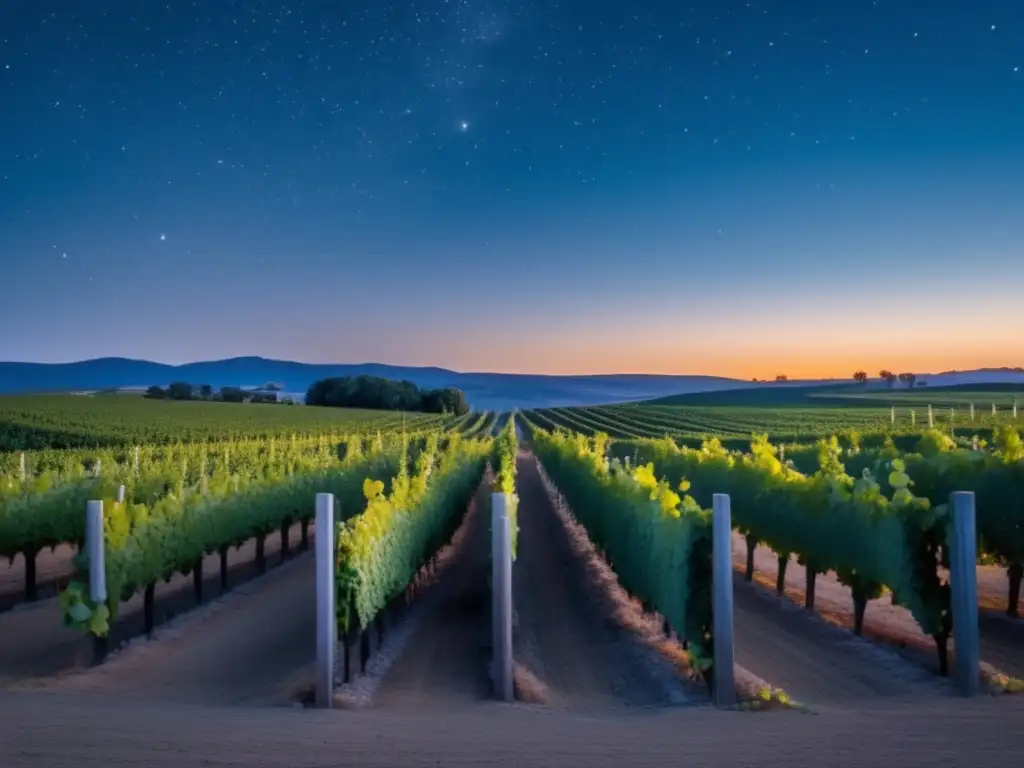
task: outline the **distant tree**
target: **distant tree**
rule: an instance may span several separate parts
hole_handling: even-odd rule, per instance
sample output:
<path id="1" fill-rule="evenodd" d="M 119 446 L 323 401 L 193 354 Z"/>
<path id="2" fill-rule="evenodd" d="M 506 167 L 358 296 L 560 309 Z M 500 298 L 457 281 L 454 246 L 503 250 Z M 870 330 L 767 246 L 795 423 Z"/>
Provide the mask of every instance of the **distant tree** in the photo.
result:
<path id="1" fill-rule="evenodd" d="M 858 371 L 853 374 L 853 379 L 859 383 L 863 384 L 867 382 L 868 376 L 866 372 L 862 371 Z"/>
<path id="2" fill-rule="evenodd" d="M 905 376 L 905 380 L 910 388 L 912 388 L 917 380 L 916 374 L 912 373 L 906 373 Z"/>
<path id="3" fill-rule="evenodd" d="M 774 378 L 776 382 L 784 382 L 788 381 L 788 377 L 785 375 L 778 375 Z"/>
<path id="4" fill-rule="evenodd" d="M 154 385 L 149 387 L 146 391 L 144 395 L 145 398 L 154 399 L 166 399 L 167 393 L 162 387 Z"/>
<path id="5" fill-rule="evenodd" d="M 224 387 L 220 389 L 219 397 L 223 402 L 238 403 L 244 402 L 247 396 L 247 393 L 238 387 Z"/>
<path id="6" fill-rule="evenodd" d="M 317 381 L 306 392 L 306 405 L 317 406 L 456 413 L 461 414 L 468 412 L 468 404 L 463 393 L 455 388 L 422 391 L 409 381 L 394 381 L 371 376 L 329 378 Z"/>
<path id="7" fill-rule="evenodd" d="M 205 400 L 211 399 L 213 395 L 213 390 L 212 386 L 208 384 L 205 384 L 200 387 L 200 393 L 201 397 Z"/>
<path id="8" fill-rule="evenodd" d="M 449 387 L 444 389 L 434 390 L 425 393 L 423 397 L 423 405 L 422 409 L 428 412 L 434 412 L 447 413 L 460 416 L 469 412 L 469 405 L 463 392 L 456 388 Z"/>
<path id="9" fill-rule="evenodd" d="M 245 395 L 250 402 L 260 404 L 275 404 L 279 402 L 276 393 L 272 392 L 246 392 Z"/>
<path id="10" fill-rule="evenodd" d="M 890 370 L 884 369 L 879 372 L 879 377 L 883 380 L 887 382 L 890 388 L 893 388 L 897 379 L 897 377 Z"/>
<path id="11" fill-rule="evenodd" d="M 187 382 L 174 382 L 169 385 L 168 390 L 169 397 L 173 400 L 189 400 L 193 398 L 194 394 L 194 389 L 193 385 Z"/>
<path id="12" fill-rule="evenodd" d="M 265 384 L 262 388 L 267 391 L 272 392 L 277 392 L 283 390 L 283 386 L 281 384 L 270 382 Z"/>

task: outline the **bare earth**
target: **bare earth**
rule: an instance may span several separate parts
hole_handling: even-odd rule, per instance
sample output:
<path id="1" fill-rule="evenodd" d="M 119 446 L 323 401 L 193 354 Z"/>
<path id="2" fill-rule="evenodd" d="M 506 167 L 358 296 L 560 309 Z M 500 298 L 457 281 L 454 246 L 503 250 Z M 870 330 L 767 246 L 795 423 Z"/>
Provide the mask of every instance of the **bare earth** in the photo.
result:
<path id="1" fill-rule="evenodd" d="M 39 598 L 51 597 L 57 593 L 58 584 L 67 580 L 73 571 L 72 562 L 76 550 L 72 546 L 65 544 L 55 548 L 52 552 L 48 549 L 36 554 L 36 581 Z M 19 554 L 4 567 L 0 564 L 0 611 L 4 611 L 24 601 L 25 577 L 25 558 Z"/>
<path id="2" fill-rule="evenodd" d="M 517 620 L 514 642 L 516 660 L 542 684 L 547 705 L 580 711 L 679 704 L 689 699 L 678 680 L 675 691 L 666 679 L 663 665 L 636 646 L 642 641 L 623 623 L 624 593 L 615 596 L 616 585 L 600 580 L 600 570 L 593 561 L 598 559 L 581 527 L 557 513 L 542 479 L 534 457 L 521 453 L 517 461 L 519 504 L 518 558 L 513 567 L 513 602 Z"/>
<path id="3" fill-rule="evenodd" d="M 916 650 L 914 656 L 927 665 L 938 668 L 932 639 L 922 633 L 916 621 L 906 608 L 893 605 L 888 595 L 869 602 L 865 614 L 865 636 Z M 980 618 L 982 660 L 1013 676 L 1024 677 L 1024 622 L 1012 620 L 993 612 L 983 611 Z M 830 622 L 853 629 L 853 606 L 851 591 L 830 574 L 819 574 L 816 580 L 815 608 L 818 614 L 825 616 Z M 806 575 L 804 568 L 792 557 L 786 569 L 786 595 L 802 606 Z M 777 557 L 767 546 L 758 546 L 755 551 L 755 571 L 762 576 L 764 582 L 774 585 L 778 571 Z M 979 583 L 988 594 L 997 587 L 1001 587 L 1005 606 L 1005 580 L 1000 586 L 997 569 L 979 567 Z M 740 573 L 745 568 L 746 543 L 738 533 L 733 536 L 734 565 Z M 950 649 L 955 648 L 955 637 L 950 643 Z M 737 589 L 737 604 L 740 593 Z"/>
<path id="4" fill-rule="evenodd" d="M 492 687 L 488 674 L 490 643 L 487 518 L 489 503 L 487 488 L 482 486 L 447 555 L 451 557 L 440 577 L 435 593 L 429 595 L 423 619 L 418 623 L 404 651 L 384 677 L 372 705 L 378 709 L 425 712 L 470 706 L 491 697 Z"/>
<path id="5" fill-rule="evenodd" d="M 1019 766 L 1020 723 L 1024 722 L 1024 699 L 1017 697 L 884 707 L 814 716 L 791 712 L 754 714 L 715 711 L 705 707 L 583 716 L 544 709 L 487 705 L 454 714 L 440 710 L 418 714 L 211 707 L 142 702 L 115 702 L 90 697 L 0 693 L 0 722 L 4 722 L 4 737 L 0 742 L 0 764 L 8 768 L 82 768 L 228 766 L 394 768 L 508 766 L 559 766 L 563 768 L 611 768 L 683 765 L 701 768 L 763 764 L 828 765 L 837 768 L 976 766 Z"/>
<path id="6" fill-rule="evenodd" d="M 18 683 L 24 685 L 41 684 L 54 676 L 69 674 L 87 667 L 91 659 L 91 645 L 81 632 L 63 627 L 57 597 L 22 605 L 0 615 L 0 686 Z M 155 591 L 155 618 L 158 624 L 180 613 L 191 610 L 195 604 L 191 577 L 176 575 L 170 582 L 157 584 Z M 118 620 L 111 637 L 113 642 L 138 635 L 143 629 L 143 593 L 139 592 L 120 607 Z M 242 547 L 229 553 L 229 592 L 234 585 L 255 575 L 255 543 L 251 541 Z M 219 555 L 211 555 L 204 560 L 204 596 L 217 596 L 220 592 Z M 280 558 L 280 535 L 276 533 L 266 537 L 265 550 L 268 566 L 275 565 Z M 293 549 L 298 545 L 300 527 L 296 525 L 290 533 L 290 542 Z"/>
<path id="7" fill-rule="evenodd" d="M 315 659 L 315 574 L 313 553 L 307 553 L 256 580 L 241 585 L 216 603 L 208 605 L 158 631 L 154 640 L 139 640 L 100 666 L 63 679 L 52 686 L 59 692 L 84 691 L 116 695 L 121 701 L 137 697 L 169 702 L 220 704 L 280 704 L 287 701 L 292 682 L 306 671 Z"/>

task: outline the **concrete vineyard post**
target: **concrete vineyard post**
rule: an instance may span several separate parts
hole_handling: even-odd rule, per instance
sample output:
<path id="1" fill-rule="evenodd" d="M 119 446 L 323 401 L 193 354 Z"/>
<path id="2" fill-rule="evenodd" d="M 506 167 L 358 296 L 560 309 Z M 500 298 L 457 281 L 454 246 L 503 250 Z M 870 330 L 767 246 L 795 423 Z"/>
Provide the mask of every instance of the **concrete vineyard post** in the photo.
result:
<path id="1" fill-rule="evenodd" d="M 910 411 L 911 419 L 911 426 L 914 427 L 916 426 L 916 412 L 913 410 Z"/>
<path id="2" fill-rule="evenodd" d="M 138 476 L 139 470 L 139 448 L 137 445 L 134 449 L 133 464 L 133 471 L 136 476 Z"/>
<path id="3" fill-rule="evenodd" d="M 716 707 L 733 707 L 736 701 L 734 670 L 733 615 L 733 588 L 731 508 L 729 494 L 714 494 L 712 514 L 712 544 L 713 548 L 712 567 L 712 600 L 713 614 L 714 682 L 713 699 Z"/>
<path id="4" fill-rule="evenodd" d="M 891 407 L 890 412 L 890 421 L 891 425 L 895 426 L 895 407 Z"/>
<path id="5" fill-rule="evenodd" d="M 927 408 L 928 425 L 930 429 L 934 427 L 934 423 L 933 410 L 930 403 Z"/>
<path id="6" fill-rule="evenodd" d="M 101 473 L 101 460 L 97 458 L 94 468 L 94 476 L 99 477 Z"/>
<path id="7" fill-rule="evenodd" d="M 969 405 L 970 419 L 973 424 L 975 420 L 975 410 L 974 405 L 975 404 L 971 403 Z"/>
<path id="8" fill-rule="evenodd" d="M 117 503 L 123 504 L 125 499 L 125 487 L 123 484 L 118 487 L 116 498 Z"/>
<path id="9" fill-rule="evenodd" d="M 106 603 L 107 595 L 105 577 L 105 556 L 103 510 L 103 502 L 99 500 L 92 500 L 87 502 L 86 516 L 85 543 L 89 566 L 89 598 L 97 604 Z"/>
<path id="10" fill-rule="evenodd" d="M 26 468 L 26 457 L 23 451 L 20 455 L 20 478 L 23 483 L 26 479 L 27 475 Z"/>
<path id="11" fill-rule="evenodd" d="M 1018 416 L 1017 404 L 1017 400 L 1015 399 L 1014 398 L 1012 405 L 1012 417 L 1016 420 Z"/>
<path id="12" fill-rule="evenodd" d="M 976 696 L 980 690 L 980 654 L 978 602 L 977 597 L 975 496 L 974 492 L 953 492 L 950 501 L 953 517 L 950 533 L 950 570 L 951 604 L 953 619 L 953 634 L 955 646 L 954 663 L 954 676 L 957 689 L 963 696 Z"/>
<path id="13" fill-rule="evenodd" d="M 997 415 L 997 407 L 995 403 L 993 403 L 991 407 L 992 411 L 992 415 L 995 416 Z"/>
<path id="14" fill-rule="evenodd" d="M 334 495 L 329 493 L 318 493 L 316 497 L 315 534 L 316 608 L 316 648 L 315 703 L 318 708 L 331 708 L 333 699 L 334 661 L 337 638 L 337 623 L 335 605 L 335 558 Z"/>
<path id="15" fill-rule="evenodd" d="M 512 571 L 510 522 L 508 514 L 509 495 L 502 493 L 492 493 L 492 615 L 494 656 L 493 661 L 493 676 L 496 695 L 501 700 L 511 702 L 513 697 L 512 638 Z"/>

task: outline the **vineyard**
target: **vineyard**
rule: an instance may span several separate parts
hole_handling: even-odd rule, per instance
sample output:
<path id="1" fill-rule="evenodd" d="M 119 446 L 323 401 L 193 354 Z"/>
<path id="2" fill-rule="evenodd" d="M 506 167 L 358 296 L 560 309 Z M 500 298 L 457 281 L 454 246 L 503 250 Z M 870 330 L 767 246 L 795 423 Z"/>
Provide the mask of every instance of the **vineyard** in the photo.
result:
<path id="1" fill-rule="evenodd" d="M 803 404 L 763 407 L 755 405 L 676 405 L 632 404 L 527 410 L 523 414 L 527 421 L 548 430 L 560 428 L 590 435 L 601 433 L 620 439 L 672 437 L 696 447 L 706 437 L 717 437 L 731 447 L 741 448 L 753 434 L 766 434 L 779 444 L 814 443 L 820 436 L 856 432 L 869 444 L 880 444 L 887 436 L 899 440 L 912 439 L 930 427 L 938 428 L 955 437 L 989 439 L 994 430 L 1002 426 L 1024 427 L 1024 395 L 1017 410 L 1014 398 L 990 393 L 963 394 L 953 406 L 944 397 L 932 404 L 908 393 L 892 400 L 900 405 L 875 406 L 875 399 L 864 395 L 864 406 L 828 406 Z"/>
<path id="2" fill-rule="evenodd" d="M 141 709 L 174 703 L 209 707 L 335 706 L 397 716 L 490 711 L 485 720 L 519 717 L 484 708 L 495 697 L 555 712 L 597 713 L 613 731 L 628 733 L 622 713 L 640 708 L 670 713 L 668 735 L 689 732 L 711 707 L 819 713 L 816 729 L 844 728 L 830 713 L 871 720 L 884 702 L 902 701 L 900 712 L 924 711 L 953 731 L 977 705 L 996 721 L 1019 719 L 1023 697 L 991 695 L 1024 691 L 1024 636 L 1020 600 L 1024 546 L 1024 444 L 1010 406 L 986 412 L 979 397 L 962 430 L 924 407 L 827 406 L 627 405 L 467 414 L 459 418 L 324 408 L 196 403 L 153 403 L 119 396 L 71 398 L 18 398 L 5 403 L 0 471 L 0 553 L 11 563 L 0 578 L 0 706 L 32 708 L 29 688 L 59 694 L 53 701 L 113 701 Z M 956 698 L 972 651 L 979 659 L 973 674 L 983 705 Z M 971 493 L 971 539 L 959 538 L 965 508 L 950 501 L 957 492 Z M 802 733 L 799 719 L 773 726 Z M 954 552 L 972 552 L 967 567 Z"/>
<path id="3" fill-rule="evenodd" d="M 192 401 L 178 402 L 149 400 L 137 395 L 38 395 L 0 398 L 0 452 L 50 448 L 92 448 L 175 442 L 200 442 L 230 439 L 267 439 L 285 436 L 335 436 L 355 430 L 366 432 L 399 428 L 403 425 L 410 429 L 475 425 L 483 429 L 487 417 L 492 423 L 496 414 L 471 413 L 461 417 L 445 417 L 435 414 L 275 405 L 263 405 Z"/>

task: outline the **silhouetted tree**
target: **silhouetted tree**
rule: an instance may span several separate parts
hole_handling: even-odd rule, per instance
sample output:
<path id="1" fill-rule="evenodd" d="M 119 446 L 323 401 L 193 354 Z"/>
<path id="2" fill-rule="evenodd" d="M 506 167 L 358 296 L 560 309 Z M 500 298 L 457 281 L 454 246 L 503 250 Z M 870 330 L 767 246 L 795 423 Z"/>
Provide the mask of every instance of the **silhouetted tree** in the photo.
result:
<path id="1" fill-rule="evenodd" d="M 212 386 L 208 384 L 205 384 L 200 387 L 200 394 L 203 399 L 210 399 L 213 394 L 213 390 Z"/>
<path id="2" fill-rule="evenodd" d="M 881 379 L 887 382 L 890 388 L 894 387 L 897 377 L 890 371 L 886 369 L 880 370 L 879 376 Z"/>
<path id="3" fill-rule="evenodd" d="M 219 397 L 223 402 L 240 403 L 244 402 L 247 395 L 242 389 L 235 387 L 224 387 L 220 389 Z"/>
<path id="4" fill-rule="evenodd" d="M 853 379 L 859 383 L 863 384 L 867 382 L 868 376 L 867 372 L 862 371 L 858 371 L 853 374 Z"/>
<path id="5" fill-rule="evenodd" d="M 423 391 L 409 381 L 394 381 L 383 378 L 363 375 L 355 377 L 339 377 L 320 380 L 311 385 L 306 394 L 306 404 L 316 406 L 415 411 L 461 414 L 468 412 L 469 408 L 464 395 L 459 389 L 451 388 Z"/>
<path id="6" fill-rule="evenodd" d="M 167 392 L 162 387 L 154 385 L 149 387 L 146 391 L 144 397 L 151 399 L 165 399 L 167 396 Z"/>
<path id="7" fill-rule="evenodd" d="M 187 382 L 174 382 L 169 385 L 168 391 L 169 397 L 173 400 L 189 400 L 193 398 L 194 393 L 194 389 L 193 385 Z"/>
<path id="8" fill-rule="evenodd" d="M 788 381 L 788 377 L 785 375 L 778 375 L 774 378 L 776 382 L 784 382 Z"/>

